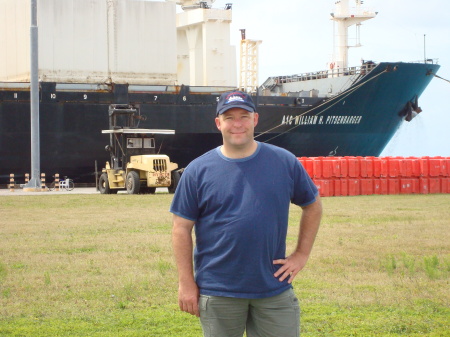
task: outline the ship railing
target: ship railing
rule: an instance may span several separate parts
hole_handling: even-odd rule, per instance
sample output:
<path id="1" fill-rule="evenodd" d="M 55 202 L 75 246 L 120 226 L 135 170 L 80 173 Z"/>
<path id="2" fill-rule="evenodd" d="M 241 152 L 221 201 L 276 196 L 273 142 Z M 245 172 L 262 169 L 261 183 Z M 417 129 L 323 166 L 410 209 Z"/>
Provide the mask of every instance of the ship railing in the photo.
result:
<path id="1" fill-rule="evenodd" d="M 175 93 L 180 92 L 181 86 L 177 85 L 129 85 L 128 90 L 131 93 L 149 92 L 170 93 Z M 227 86 L 189 86 L 189 93 L 192 94 L 219 93 L 221 93 L 235 89 L 235 87 Z"/>
<path id="2" fill-rule="evenodd" d="M 411 61 L 407 63 L 417 63 L 434 64 L 438 64 L 439 59 L 437 58 L 430 58 L 428 59 L 424 59 L 416 61 Z"/>
<path id="3" fill-rule="evenodd" d="M 268 89 L 273 89 L 275 86 L 287 83 L 316 80 L 318 79 L 349 76 L 360 75 L 364 75 L 368 73 L 376 67 L 375 63 L 369 62 L 371 63 L 366 63 L 360 66 L 343 68 L 337 68 L 308 73 L 298 74 L 286 76 L 281 76 L 269 77 L 263 84 L 264 87 Z"/>

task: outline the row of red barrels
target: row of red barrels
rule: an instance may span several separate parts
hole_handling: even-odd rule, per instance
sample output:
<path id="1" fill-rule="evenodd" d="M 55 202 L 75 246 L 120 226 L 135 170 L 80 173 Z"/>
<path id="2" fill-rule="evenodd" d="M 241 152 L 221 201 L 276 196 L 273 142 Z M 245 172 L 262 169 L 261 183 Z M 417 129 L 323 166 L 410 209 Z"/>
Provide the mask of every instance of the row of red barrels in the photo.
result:
<path id="1" fill-rule="evenodd" d="M 313 179 L 313 181 L 318 188 L 321 197 L 336 196 L 374 195 L 401 194 L 422 194 L 445 193 L 450 193 L 450 178 L 349 178 L 347 179 L 340 178 L 336 179 Z"/>
<path id="2" fill-rule="evenodd" d="M 311 178 L 359 178 L 384 177 L 388 178 L 407 177 L 450 177 L 450 157 L 300 157 L 299 159 Z"/>
<path id="3" fill-rule="evenodd" d="M 450 193 L 450 157 L 300 157 L 299 159 L 318 188 L 321 196 L 343 196 L 385 194 L 417 194 L 440 193 Z"/>

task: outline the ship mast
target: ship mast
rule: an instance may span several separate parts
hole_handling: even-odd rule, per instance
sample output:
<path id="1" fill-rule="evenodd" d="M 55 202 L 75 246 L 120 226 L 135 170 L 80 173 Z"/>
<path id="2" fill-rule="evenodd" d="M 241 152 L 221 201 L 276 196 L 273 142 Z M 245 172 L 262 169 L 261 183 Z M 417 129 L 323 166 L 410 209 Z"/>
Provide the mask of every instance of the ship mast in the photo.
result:
<path id="1" fill-rule="evenodd" d="M 357 6 L 350 8 L 349 4 L 349 0 L 340 0 L 335 3 L 335 8 L 333 13 L 331 13 L 331 19 L 337 23 L 337 33 L 334 38 L 335 44 L 335 49 L 332 62 L 329 68 L 339 68 L 343 69 L 348 67 L 348 49 L 351 47 L 360 47 L 361 45 L 359 39 L 359 29 L 362 22 L 376 17 L 377 12 L 370 11 L 362 6 L 363 2 L 362 0 L 355 0 Z M 349 46 L 348 39 L 348 28 L 353 25 L 356 25 L 357 31 L 357 40 L 355 46 Z"/>
<path id="2" fill-rule="evenodd" d="M 240 74 L 239 79 L 239 86 L 240 90 L 248 92 L 253 92 L 257 90 L 258 84 L 258 73 L 259 65 L 258 46 L 263 42 L 260 40 L 250 40 L 246 38 L 245 29 L 241 29 L 240 56 L 240 65 L 239 70 Z"/>

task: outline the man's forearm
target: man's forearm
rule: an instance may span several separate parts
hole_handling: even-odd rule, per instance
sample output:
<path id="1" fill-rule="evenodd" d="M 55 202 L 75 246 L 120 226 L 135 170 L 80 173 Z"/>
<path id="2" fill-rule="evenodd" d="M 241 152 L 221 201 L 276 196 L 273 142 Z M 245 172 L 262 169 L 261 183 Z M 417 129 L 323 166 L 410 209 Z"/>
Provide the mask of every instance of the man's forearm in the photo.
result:
<path id="1" fill-rule="evenodd" d="M 173 224 L 172 237 L 174 254 L 176 261 L 178 272 L 179 284 L 178 299 L 180 309 L 198 317 L 200 315 L 198 306 L 199 290 L 194 278 L 193 265 L 193 250 L 192 229 L 194 225 L 194 222 L 174 215 L 174 220 Z"/>
<path id="2" fill-rule="evenodd" d="M 191 233 L 192 232 L 183 227 L 174 225 L 172 236 L 173 248 L 179 276 L 179 282 L 182 283 L 187 282 L 194 281 L 193 266 L 193 243 Z"/>
<path id="3" fill-rule="evenodd" d="M 302 216 L 300 221 L 300 225 L 298 241 L 296 251 L 308 257 L 311 252 L 319 227 L 322 215 L 322 205 L 319 197 L 314 203 L 307 206 L 303 208 Z"/>
<path id="4" fill-rule="evenodd" d="M 287 258 L 274 260 L 273 263 L 282 266 L 273 275 L 281 281 L 288 279 L 288 283 L 292 283 L 297 274 L 304 268 L 308 260 L 319 228 L 322 212 L 322 206 L 319 196 L 314 203 L 302 208 L 303 210 L 302 216 L 300 222 L 300 226 L 296 250 L 290 255 Z"/>

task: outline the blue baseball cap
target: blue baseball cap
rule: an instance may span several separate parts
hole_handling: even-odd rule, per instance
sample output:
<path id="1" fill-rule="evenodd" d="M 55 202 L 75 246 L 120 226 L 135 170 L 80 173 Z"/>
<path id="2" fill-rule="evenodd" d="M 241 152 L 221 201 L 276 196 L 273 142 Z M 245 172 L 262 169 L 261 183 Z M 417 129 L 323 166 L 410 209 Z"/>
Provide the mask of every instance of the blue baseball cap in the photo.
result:
<path id="1" fill-rule="evenodd" d="M 228 110 L 234 108 L 241 108 L 246 110 L 250 112 L 255 112 L 256 108 L 251 98 L 251 96 L 246 93 L 239 91 L 233 91 L 231 92 L 223 93 L 220 97 L 219 101 L 217 105 L 216 116 L 222 114 Z"/>

